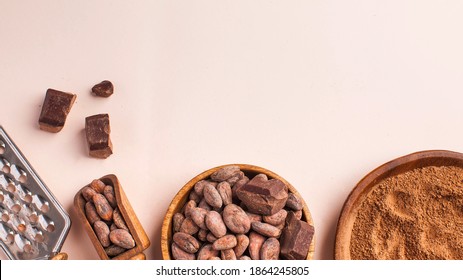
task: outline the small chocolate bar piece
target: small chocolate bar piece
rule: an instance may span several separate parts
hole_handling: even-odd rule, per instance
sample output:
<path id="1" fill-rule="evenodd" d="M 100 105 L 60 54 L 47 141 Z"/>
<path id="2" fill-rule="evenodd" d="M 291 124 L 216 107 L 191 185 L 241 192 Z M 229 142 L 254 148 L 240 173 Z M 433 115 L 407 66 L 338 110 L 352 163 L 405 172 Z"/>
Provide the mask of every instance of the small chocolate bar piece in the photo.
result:
<path id="1" fill-rule="evenodd" d="M 113 152 L 113 148 L 112 143 L 110 139 L 110 129 L 109 114 L 99 114 L 97 115 L 90 116 L 86 118 L 85 130 L 87 141 L 89 149 L 89 154 L 90 156 L 103 159 L 109 157 Z"/>
<path id="2" fill-rule="evenodd" d="M 250 212 L 262 215 L 273 215 L 282 209 L 285 205 L 288 195 L 285 184 L 281 181 L 277 179 L 272 179 L 268 180 L 265 176 L 256 176 L 237 191 L 238 198 L 243 202 Z"/>
<path id="3" fill-rule="evenodd" d="M 103 81 L 97 84 L 92 87 L 92 92 L 97 96 L 104 97 L 108 97 L 112 95 L 114 90 L 114 86 L 113 85 L 110 81 L 106 80 Z"/>
<path id="4" fill-rule="evenodd" d="M 289 260 L 304 260 L 307 256 L 314 234 L 314 227 L 306 222 L 297 219 L 297 218 L 293 212 L 288 212 L 288 216 L 286 220 L 286 225 L 282 232 L 281 239 L 280 238 L 281 246 L 281 255 L 285 258 Z"/>
<path id="5" fill-rule="evenodd" d="M 39 119 L 39 125 L 40 129 L 46 131 L 55 133 L 60 131 L 64 126 L 67 117 L 76 98 L 76 94 L 68 93 L 52 89 L 48 89 L 44 100 L 41 112 Z"/>

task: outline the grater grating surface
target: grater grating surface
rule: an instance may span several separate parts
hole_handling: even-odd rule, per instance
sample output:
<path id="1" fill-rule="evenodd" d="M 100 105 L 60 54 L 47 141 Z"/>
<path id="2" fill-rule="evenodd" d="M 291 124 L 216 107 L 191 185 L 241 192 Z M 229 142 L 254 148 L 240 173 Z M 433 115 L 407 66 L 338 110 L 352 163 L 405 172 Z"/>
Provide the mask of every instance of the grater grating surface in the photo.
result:
<path id="1" fill-rule="evenodd" d="M 69 216 L 38 175 L 2 127 L 0 125 L 0 212 L 1 216 L 0 227 L 0 245 L 10 259 L 22 259 L 26 260 L 37 259 L 49 259 L 59 252 L 68 233 L 71 225 Z"/>

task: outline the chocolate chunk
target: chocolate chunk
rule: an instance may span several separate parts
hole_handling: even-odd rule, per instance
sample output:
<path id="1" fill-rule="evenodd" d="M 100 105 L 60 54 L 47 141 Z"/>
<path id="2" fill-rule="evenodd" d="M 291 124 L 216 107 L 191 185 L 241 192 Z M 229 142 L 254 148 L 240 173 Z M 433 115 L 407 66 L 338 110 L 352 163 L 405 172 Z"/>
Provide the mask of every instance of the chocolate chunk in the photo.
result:
<path id="1" fill-rule="evenodd" d="M 112 154 L 112 143 L 110 139 L 110 131 L 109 114 L 100 114 L 87 117 L 86 122 L 85 128 L 87 141 L 89 149 L 89 155 L 93 157 L 100 158 L 106 158 Z"/>
<path id="2" fill-rule="evenodd" d="M 76 98 L 76 94 L 68 93 L 52 89 L 48 89 L 44 100 L 41 112 L 39 119 L 39 125 L 40 129 L 46 131 L 55 133 L 60 131 L 64 126 L 67 116 L 69 113 Z"/>
<path id="3" fill-rule="evenodd" d="M 288 216 L 286 220 L 286 226 L 283 230 L 280 241 L 281 243 L 281 255 L 285 258 L 291 260 L 301 260 L 305 259 L 308 253 L 310 245 L 312 241 L 314 233 L 314 227 L 307 223 L 303 221 L 298 220 L 293 212 L 288 212 Z"/>
<path id="4" fill-rule="evenodd" d="M 110 81 L 106 80 L 103 81 L 97 84 L 92 87 L 92 92 L 97 96 L 104 97 L 108 97 L 112 95 L 114 90 L 114 86 L 113 85 Z"/>
<path id="5" fill-rule="evenodd" d="M 271 179 L 269 180 L 262 176 L 256 176 L 236 192 L 238 198 L 243 202 L 250 212 L 257 214 L 268 215 L 273 215 L 282 209 L 285 205 L 288 195 L 285 184 L 281 181 L 277 179 Z"/>

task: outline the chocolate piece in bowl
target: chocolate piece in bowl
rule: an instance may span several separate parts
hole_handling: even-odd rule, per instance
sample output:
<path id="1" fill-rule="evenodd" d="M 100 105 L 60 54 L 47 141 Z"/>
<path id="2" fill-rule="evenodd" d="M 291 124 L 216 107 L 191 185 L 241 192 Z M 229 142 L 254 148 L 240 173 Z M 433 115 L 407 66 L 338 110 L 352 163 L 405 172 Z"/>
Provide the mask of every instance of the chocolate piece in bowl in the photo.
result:
<path id="1" fill-rule="evenodd" d="M 86 122 L 85 129 L 87 141 L 89 149 L 89 155 L 93 157 L 100 158 L 104 159 L 110 156 L 113 152 L 113 148 L 110 136 L 111 128 L 110 130 L 109 114 L 98 114 L 86 118 Z"/>
<path id="2" fill-rule="evenodd" d="M 76 98 L 76 94 L 68 93 L 52 89 L 48 89 L 44 100 L 41 112 L 39 119 L 39 125 L 40 129 L 46 131 L 56 133 L 62 130 L 65 124 L 67 116 L 71 109 Z"/>
<path id="3" fill-rule="evenodd" d="M 301 260 L 305 259 L 310 247 L 314 233 L 314 227 L 306 222 L 299 220 L 293 212 L 289 212 L 287 218 L 286 222 L 286 226 L 283 230 L 281 238 L 281 255 L 287 259 L 294 260 Z"/>
<path id="4" fill-rule="evenodd" d="M 273 215 L 282 209 L 285 205 L 288 198 L 288 193 L 285 188 L 287 188 L 283 182 L 277 179 L 272 179 L 268 180 L 265 176 L 256 176 L 237 191 L 237 196 L 246 206 L 250 212 L 263 215 Z"/>

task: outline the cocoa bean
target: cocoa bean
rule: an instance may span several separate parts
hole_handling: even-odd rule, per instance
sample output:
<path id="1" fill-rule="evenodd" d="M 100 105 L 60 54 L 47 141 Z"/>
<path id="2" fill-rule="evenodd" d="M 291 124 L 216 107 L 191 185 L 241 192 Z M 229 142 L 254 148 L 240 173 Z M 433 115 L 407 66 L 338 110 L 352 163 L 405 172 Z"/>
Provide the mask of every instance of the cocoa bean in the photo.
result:
<path id="1" fill-rule="evenodd" d="M 240 257 L 239 260 L 253 260 L 248 256 L 244 255 Z"/>
<path id="2" fill-rule="evenodd" d="M 183 214 L 181 213 L 175 213 L 173 216 L 173 231 L 175 232 L 179 232 L 182 224 L 185 218 Z"/>
<path id="3" fill-rule="evenodd" d="M 294 212 L 295 217 L 299 220 L 303 219 L 302 218 L 303 213 L 302 210 L 297 210 L 299 211 L 292 211 L 293 214 Z"/>
<path id="4" fill-rule="evenodd" d="M 131 234 L 126 230 L 121 229 L 117 229 L 110 232 L 109 236 L 112 243 L 126 249 L 130 249 L 134 247 L 135 247 L 135 242 Z"/>
<path id="5" fill-rule="evenodd" d="M 238 234 L 236 237 L 237 241 L 237 244 L 234 248 L 235 254 L 237 257 L 241 257 L 248 247 L 249 243 L 249 237 L 243 234 Z"/>
<path id="6" fill-rule="evenodd" d="M 247 215 L 250 220 L 251 224 L 253 222 L 261 222 L 262 220 L 262 216 L 260 215 L 248 212 L 246 212 Z"/>
<path id="7" fill-rule="evenodd" d="M 211 243 L 215 242 L 217 239 L 218 238 L 213 235 L 215 234 L 213 234 L 210 232 L 209 232 L 206 237 L 206 240 Z"/>
<path id="8" fill-rule="evenodd" d="M 221 260 L 221 258 L 219 257 L 211 257 L 207 260 Z"/>
<path id="9" fill-rule="evenodd" d="M 101 219 L 97 212 L 94 204 L 92 201 L 88 201 L 85 205 L 85 211 L 88 222 L 92 225 L 97 221 L 100 221 Z"/>
<path id="10" fill-rule="evenodd" d="M 238 206 L 234 204 L 229 204 L 224 208 L 223 213 L 223 218 L 224 222 L 228 229 L 234 233 L 239 234 L 247 233 L 251 229 L 251 224 L 250 220 L 245 211 Z"/>
<path id="11" fill-rule="evenodd" d="M 288 196 L 288 198 L 286 202 L 285 206 L 295 211 L 297 211 L 302 210 L 303 206 L 303 205 L 300 199 L 294 194 L 293 193 L 289 193 Z"/>
<path id="12" fill-rule="evenodd" d="M 220 252 L 212 248 L 212 244 L 205 244 L 199 251 L 197 257 L 198 260 L 207 260 L 212 257 L 218 257 Z"/>
<path id="13" fill-rule="evenodd" d="M 91 182 L 90 187 L 96 191 L 98 193 L 102 194 L 106 185 L 105 183 L 98 179 L 96 179 Z"/>
<path id="14" fill-rule="evenodd" d="M 222 199 L 219 193 L 216 188 L 210 185 L 206 185 L 204 188 L 203 192 L 204 198 L 209 205 L 215 208 L 219 208 L 222 207 L 223 203 Z"/>
<path id="15" fill-rule="evenodd" d="M 230 178 L 226 180 L 230 185 L 231 186 L 232 186 L 246 175 L 243 174 L 245 173 L 241 171 L 237 173 L 237 174 Z"/>
<path id="16" fill-rule="evenodd" d="M 228 205 L 232 203 L 232 193 L 230 185 L 228 182 L 224 181 L 219 183 L 216 188 L 222 200 L 223 204 L 224 205 Z"/>
<path id="17" fill-rule="evenodd" d="M 227 180 L 236 175 L 240 172 L 240 170 L 239 166 L 230 165 L 232 166 L 227 166 L 220 169 L 211 174 L 210 178 L 214 181 L 219 182 Z"/>
<path id="18" fill-rule="evenodd" d="M 276 225 L 274 226 L 280 230 L 284 230 L 283 229 L 285 226 L 285 222 L 282 223 L 278 225 Z"/>
<path id="19" fill-rule="evenodd" d="M 259 179 L 257 180 L 262 180 L 267 181 L 268 179 L 267 175 L 262 173 L 257 174 L 254 178 Z"/>
<path id="20" fill-rule="evenodd" d="M 196 204 L 196 205 L 201 201 L 202 197 L 199 196 L 196 192 L 192 191 L 191 191 L 189 195 L 189 200 L 191 200 L 195 202 Z"/>
<path id="21" fill-rule="evenodd" d="M 86 201 L 92 201 L 92 197 L 96 194 L 98 193 L 92 188 L 87 186 L 83 188 L 81 194 L 82 192 L 82 195 Z"/>
<path id="22" fill-rule="evenodd" d="M 117 202 L 115 192 L 113 186 L 107 185 L 106 185 L 103 190 L 103 194 L 106 198 L 111 206 L 112 207 L 114 208 L 117 207 Z"/>
<path id="23" fill-rule="evenodd" d="M 108 225 L 105 222 L 101 221 L 96 221 L 93 225 L 94 230 L 97 237 L 103 247 L 108 247 L 111 243 L 109 236 L 110 232 Z"/>
<path id="24" fill-rule="evenodd" d="M 260 259 L 263 260 L 278 260 L 279 258 L 280 248 L 280 244 L 279 242 L 276 238 L 272 237 L 266 240 L 262 245 L 260 252 Z"/>
<path id="25" fill-rule="evenodd" d="M 237 239 L 234 235 L 228 234 L 230 235 L 226 235 L 218 239 L 212 244 L 212 248 L 215 250 L 223 250 L 230 249 L 234 248 L 237 244 Z"/>
<path id="26" fill-rule="evenodd" d="M 194 192 L 200 196 L 201 197 L 203 197 L 203 190 L 206 185 L 212 185 L 214 188 L 217 184 L 218 183 L 207 180 L 199 180 L 194 186 Z"/>
<path id="27" fill-rule="evenodd" d="M 175 260 L 193 260 L 195 259 L 195 255 L 194 254 L 183 251 L 176 243 L 172 243 L 171 248 L 172 255 Z"/>
<path id="28" fill-rule="evenodd" d="M 208 230 L 204 229 L 200 229 L 198 232 L 198 238 L 200 241 L 204 241 L 203 242 L 207 240 Z"/>
<path id="29" fill-rule="evenodd" d="M 112 230 L 118 229 L 118 228 L 115 223 L 112 223 L 110 227 L 110 231 L 114 231 Z"/>
<path id="30" fill-rule="evenodd" d="M 190 217 L 186 217 L 188 218 L 185 218 L 181 225 L 180 232 L 186 233 L 192 235 L 196 234 L 199 230 L 199 228 L 193 221 Z"/>
<path id="31" fill-rule="evenodd" d="M 227 249 L 220 251 L 221 253 L 221 259 L 224 260 L 236 260 L 236 256 L 234 250 L 232 249 Z"/>
<path id="32" fill-rule="evenodd" d="M 211 209 L 217 212 L 221 213 L 223 209 L 222 207 L 218 208 L 214 207 L 215 208 Z"/>
<path id="33" fill-rule="evenodd" d="M 260 258 L 260 250 L 262 246 L 266 239 L 265 237 L 255 232 L 250 232 L 249 237 L 249 244 L 248 249 L 251 259 L 255 260 L 259 260 Z"/>
<path id="34" fill-rule="evenodd" d="M 279 237 L 281 233 L 281 230 L 276 227 L 266 223 L 258 222 L 254 222 L 250 224 L 252 225 L 251 226 L 254 231 L 268 237 Z"/>
<path id="35" fill-rule="evenodd" d="M 190 217 L 195 223 L 198 226 L 202 229 L 207 229 L 207 227 L 205 223 L 205 217 L 208 212 L 207 210 L 197 207 L 196 207 L 190 210 Z"/>
<path id="36" fill-rule="evenodd" d="M 211 211 L 212 209 L 212 207 L 208 204 L 204 198 L 199 202 L 198 207 L 204 209 L 208 211 Z"/>
<path id="37" fill-rule="evenodd" d="M 116 245 L 113 244 L 106 248 L 105 249 L 106 254 L 110 257 L 114 257 L 119 255 L 126 251 L 126 249 Z"/>
<path id="38" fill-rule="evenodd" d="M 129 229 L 126 224 L 122 215 L 119 209 L 120 208 L 115 208 L 113 212 L 113 219 L 114 223 L 117 227 L 117 228 L 121 229 L 125 229 L 125 230 L 129 231 Z"/>
<path id="39" fill-rule="evenodd" d="M 218 212 L 214 211 L 209 211 L 211 212 L 208 212 L 205 218 L 205 222 L 207 227 L 212 233 L 215 237 L 219 238 L 225 235 L 227 230 L 225 225 L 220 214 Z"/>
<path id="40" fill-rule="evenodd" d="M 269 216 L 263 216 L 263 221 L 274 226 L 278 226 L 279 225 L 284 224 L 285 220 L 287 216 L 287 211 L 283 209 L 281 209 L 281 210 L 274 214 Z"/>
<path id="41" fill-rule="evenodd" d="M 111 221 L 113 213 L 113 209 L 110 205 L 106 198 L 102 194 L 98 193 L 99 194 L 94 195 L 92 199 L 96 209 L 96 211 L 101 218 L 106 221 Z"/>
<path id="42" fill-rule="evenodd" d="M 195 208 L 196 208 L 196 202 L 192 200 L 189 200 L 185 205 L 183 209 L 183 212 L 186 218 L 190 217 L 190 211 Z"/>
<path id="43" fill-rule="evenodd" d="M 200 245 L 198 241 L 192 236 L 188 234 L 180 232 L 178 232 L 173 235 L 173 241 L 184 251 L 188 253 L 196 253 L 199 249 Z"/>

